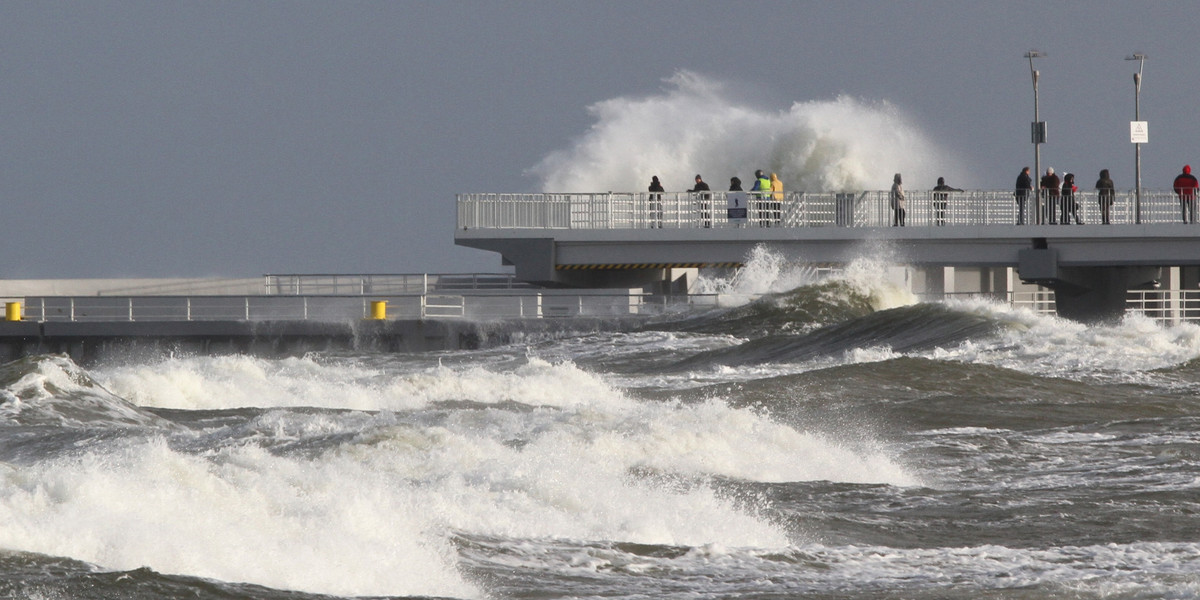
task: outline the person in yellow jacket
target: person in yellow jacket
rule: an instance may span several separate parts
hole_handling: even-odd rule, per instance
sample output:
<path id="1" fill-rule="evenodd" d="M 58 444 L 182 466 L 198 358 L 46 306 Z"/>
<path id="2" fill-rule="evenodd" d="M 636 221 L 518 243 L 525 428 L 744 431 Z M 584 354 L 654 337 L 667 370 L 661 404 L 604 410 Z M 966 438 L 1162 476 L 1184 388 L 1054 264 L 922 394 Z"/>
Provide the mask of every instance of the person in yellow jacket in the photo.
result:
<path id="1" fill-rule="evenodd" d="M 772 202 L 771 206 L 772 212 L 772 216 L 776 225 L 782 225 L 782 209 L 784 197 L 783 189 L 783 185 L 776 173 L 771 173 L 770 180 L 770 188 L 772 191 Z"/>

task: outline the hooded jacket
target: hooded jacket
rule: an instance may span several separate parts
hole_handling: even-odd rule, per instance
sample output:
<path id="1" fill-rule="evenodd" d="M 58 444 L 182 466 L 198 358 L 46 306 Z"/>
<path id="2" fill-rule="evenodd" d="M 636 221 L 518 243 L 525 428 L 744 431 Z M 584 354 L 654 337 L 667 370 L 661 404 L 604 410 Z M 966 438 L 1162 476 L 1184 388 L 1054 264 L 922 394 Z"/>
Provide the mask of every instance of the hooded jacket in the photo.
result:
<path id="1" fill-rule="evenodd" d="M 889 197 L 890 203 L 890 207 L 894 210 L 902 210 L 906 208 L 906 198 L 903 190 L 901 175 L 896 173 Z"/>
<path id="2" fill-rule="evenodd" d="M 1095 187 L 1098 192 L 1098 201 L 1102 204 L 1113 205 L 1115 198 L 1115 186 L 1113 181 L 1110 176 L 1108 169 L 1104 169 L 1100 173 L 1097 181 Z"/>
<path id="3" fill-rule="evenodd" d="M 1176 177 L 1173 186 L 1174 190 L 1181 200 L 1191 200 L 1195 198 L 1197 188 L 1200 187 L 1200 183 L 1195 176 L 1191 175 L 1191 167 L 1184 165 L 1182 174 Z"/>

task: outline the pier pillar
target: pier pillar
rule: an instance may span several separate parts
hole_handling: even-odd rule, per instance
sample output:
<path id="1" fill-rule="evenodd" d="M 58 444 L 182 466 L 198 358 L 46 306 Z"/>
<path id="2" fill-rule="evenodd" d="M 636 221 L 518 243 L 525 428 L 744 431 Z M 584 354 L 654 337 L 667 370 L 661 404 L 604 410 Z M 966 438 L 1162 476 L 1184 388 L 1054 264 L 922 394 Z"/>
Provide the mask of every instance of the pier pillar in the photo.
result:
<path id="1" fill-rule="evenodd" d="M 1019 251 L 1018 273 L 1023 281 L 1045 286 L 1054 290 L 1056 310 L 1059 316 L 1082 322 L 1118 321 L 1124 314 L 1127 306 L 1127 293 L 1129 289 L 1142 288 L 1153 285 L 1161 276 L 1162 268 L 1155 266 L 1064 267 L 1058 265 L 1058 253 L 1054 248 L 1037 247 Z"/>
<path id="2" fill-rule="evenodd" d="M 1056 312 L 1062 317 L 1083 322 L 1119 321 L 1127 309 L 1127 290 L 1150 285 L 1160 277 L 1161 267 L 1076 267 L 1060 269 L 1061 279 L 1048 285 L 1055 291 Z"/>
<path id="3" fill-rule="evenodd" d="M 1178 267 L 1179 273 L 1179 289 L 1184 292 L 1200 289 L 1200 267 L 1192 266 L 1183 266 Z M 1181 299 L 1181 318 L 1187 320 L 1192 320 L 1200 317 L 1200 307 L 1193 303 L 1187 301 L 1185 296 L 1185 299 Z"/>

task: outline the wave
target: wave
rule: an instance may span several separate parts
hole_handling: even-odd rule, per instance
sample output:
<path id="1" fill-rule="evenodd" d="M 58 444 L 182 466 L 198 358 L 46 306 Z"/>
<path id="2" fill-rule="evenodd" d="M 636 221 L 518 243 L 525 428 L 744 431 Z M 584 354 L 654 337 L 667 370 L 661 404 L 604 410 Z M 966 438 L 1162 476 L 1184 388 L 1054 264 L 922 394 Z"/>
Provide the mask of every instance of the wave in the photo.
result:
<path id="1" fill-rule="evenodd" d="M 978 427 L 1012 431 L 1082 426 L 1094 423 L 1186 417 L 1196 412 L 1199 403 L 1191 396 L 1138 383 L 1102 384 L 1029 373 L 1002 367 L 917 356 L 890 356 L 876 361 L 820 366 L 801 372 L 741 384 L 735 406 L 760 407 L 778 421 L 799 428 L 818 428 L 833 431 L 928 431 Z M 721 391 L 724 385 L 693 389 L 680 397 L 700 399 Z"/>
<path id="2" fill-rule="evenodd" d="M 142 410 L 106 389 L 89 374 L 64 355 L 35 355 L 0 366 L 0 422 L 14 425 L 71 427 L 168 426 L 168 422 L 147 411 Z"/>
<path id="3" fill-rule="evenodd" d="M 598 102 L 589 108 L 597 122 L 569 148 L 550 153 L 528 172 L 540 179 L 543 192 L 629 191 L 646 189 L 652 175 L 658 175 L 668 191 L 690 189 L 695 173 L 705 174 L 713 189 L 722 189 L 731 175 L 748 182 L 755 168 L 777 173 L 789 190 L 828 191 L 888 188 L 894 173 L 903 173 L 909 182 L 934 182 L 940 175 L 956 181 L 967 171 L 954 156 L 941 150 L 895 106 L 887 102 L 869 102 L 845 96 L 825 101 L 796 102 L 786 110 L 762 110 L 738 98 L 737 90 L 711 78 L 683 69 L 667 80 L 664 92 L 641 98 L 620 97 Z"/>
<path id="4" fill-rule="evenodd" d="M 941 304 L 920 304 L 875 312 L 821 327 L 803 334 L 776 334 L 750 340 L 736 346 L 708 351 L 676 363 L 673 369 L 695 369 L 718 365 L 735 366 L 785 362 L 796 362 L 844 354 L 849 351 L 882 347 L 896 353 L 915 352 L 960 344 L 965 341 L 994 336 L 1003 324 L 982 314 L 953 310 Z"/>
<path id="5" fill-rule="evenodd" d="M 832 280 L 806 286 L 786 292 L 766 295 L 748 304 L 728 309 L 715 310 L 674 322 L 667 327 L 660 324 L 654 327 L 681 331 L 731 335 L 750 338 L 767 336 L 774 332 L 803 332 L 822 325 L 864 316 L 876 310 L 871 297 L 863 294 L 846 282 Z"/>
<path id="6" fill-rule="evenodd" d="M 782 332 L 804 332 L 817 327 L 864 316 L 878 310 L 913 304 L 917 301 L 911 293 L 891 281 L 885 263 L 873 258 L 859 258 L 837 272 L 820 273 L 801 261 L 791 260 L 763 245 L 755 247 L 747 258 L 746 266 L 729 278 L 700 277 L 693 293 L 718 295 L 719 303 L 727 307 L 675 319 L 668 327 L 655 322 L 656 329 L 756 337 Z"/>

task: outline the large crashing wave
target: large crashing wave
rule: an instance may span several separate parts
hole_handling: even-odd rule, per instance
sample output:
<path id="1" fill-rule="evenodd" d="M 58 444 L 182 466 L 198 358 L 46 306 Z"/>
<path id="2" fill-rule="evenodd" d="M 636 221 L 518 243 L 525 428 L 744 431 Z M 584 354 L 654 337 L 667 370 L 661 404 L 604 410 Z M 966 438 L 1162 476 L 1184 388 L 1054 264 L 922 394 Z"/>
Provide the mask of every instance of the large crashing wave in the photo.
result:
<path id="1" fill-rule="evenodd" d="M 714 189 L 726 189 L 730 176 L 740 176 L 747 190 L 755 168 L 777 173 L 788 191 L 822 191 L 887 189 L 894 173 L 902 173 L 910 186 L 932 184 L 939 175 L 957 181 L 965 171 L 956 160 L 936 147 L 898 108 L 885 101 L 868 102 L 841 95 L 836 100 L 796 102 L 788 110 L 764 111 L 734 98 L 743 91 L 689 71 L 681 71 L 665 81 L 669 85 L 662 93 L 642 98 L 620 97 L 599 102 L 589 107 L 597 122 L 569 148 L 552 152 L 529 172 L 540 179 L 544 192 L 644 191 L 652 175 L 658 175 L 669 192 L 690 188 L 695 174 L 701 173 Z"/>

